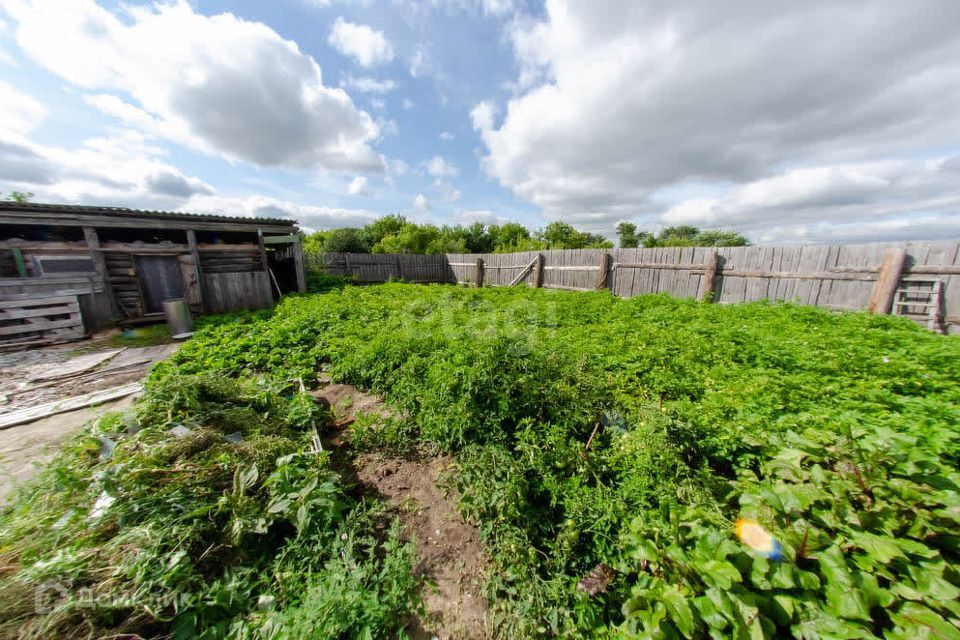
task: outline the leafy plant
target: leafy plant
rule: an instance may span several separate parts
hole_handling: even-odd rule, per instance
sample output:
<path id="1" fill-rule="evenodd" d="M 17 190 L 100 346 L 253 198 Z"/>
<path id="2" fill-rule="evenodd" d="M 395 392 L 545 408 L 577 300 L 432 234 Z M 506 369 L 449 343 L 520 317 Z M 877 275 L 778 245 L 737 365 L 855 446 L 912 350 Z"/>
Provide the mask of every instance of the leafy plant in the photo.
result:
<path id="1" fill-rule="evenodd" d="M 316 385 L 318 373 L 376 392 L 390 405 L 393 419 L 361 418 L 350 437 L 354 449 L 423 447 L 454 453 L 462 513 L 479 527 L 493 562 L 487 588 L 499 637 L 639 637 L 955 638 L 960 634 L 958 555 L 960 434 L 960 341 L 926 332 L 906 319 L 768 303 L 722 306 L 649 295 L 621 301 L 604 292 L 591 293 L 388 284 L 285 299 L 273 313 L 240 314 L 207 321 L 173 358 L 154 369 L 145 408 L 155 429 L 183 423 L 195 436 L 152 450 L 156 467 L 191 458 L 178 450 L 210 451 L 216 434 L 238 431 L 263 443 L 243 458 L 217 468 L 215 490 L 203 474 L 216 457 L 192 463 L 198 472 L 160 506 L 188 497 L 208 509 L 225 499 L 217 535 L 228 536 L 236 520 L 245 555 L 262 548 L 274 564 L 242 562 L 248 593 L 276 594 L 276 607 L 265 612 L 238 595 L 231 575 L 180 574 L 155 562 L 138 575 L 188 585 L 220 608 L 200 607 L 196 631 L 228 619 L 235 629 L 297 629 L 314 636 L 362 633 L 381 638 L 397 630 L 385 622 L 417 607 L 410 590 L 404 549 L 350 524 L 361 510 L 319 456 L 302 456 L 314 410 L 299 389 Z M 65 497 L 78 492 L 86 506 L 100 494 L 88 488 L 100 443 L 88 440 L 58 472 L 52 500 L 32 526 L 48 527 L 74 504 Z M 783 561 L 758 556 L 735 537 L 734 521 L 741 516 L 755 519 L 782 543 Z M 44 529 L 44 553 L 64 572 L 81 575 L 91 561 L 72 554 L 73 536 Z M 338 537 L 345 528 L 384 546 L 354 545 L 356 566 L 345 561 Z M 287 578 L 279 558 L 310 564 L 310 583 Z M 217 388 L 255 380 L 238 397 Z M 19 528 L 4 540 L 30 536 L 37 529 Z M 189 386 L 196 375 L 211 382 Z"/>

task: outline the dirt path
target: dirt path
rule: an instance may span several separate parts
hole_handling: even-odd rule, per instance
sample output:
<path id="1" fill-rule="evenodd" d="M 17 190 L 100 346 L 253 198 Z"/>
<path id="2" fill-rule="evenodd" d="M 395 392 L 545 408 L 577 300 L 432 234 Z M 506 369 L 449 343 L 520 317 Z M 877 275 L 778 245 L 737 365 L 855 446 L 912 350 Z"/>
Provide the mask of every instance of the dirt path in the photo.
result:
<path id="1" fill-rule="evenodd" d="M 414 639 L 463 640 L 479 640 L 490 637 L 487 625 L 487 602 L 484 590 L 488 560 L 477 529 L 463 522 L 456 507 L 457 495 L 448 494 L 438 487 L 441 475 L 450 468 L 453 461 L 449 456 L 406 459 L 372 453 L 362 455 L 354 461 L 358 481 L 364 489 L 382 496 L 401 522 L 404 538 L 415 542 L 418 558 L 415 573 L 425 578 L 424 600 L 427 615 L 414 621 L 407 630 Z M 379 399 L 348 385 L 328 384 L 312 394 L 320 401 L 329 405 L 334 412 L 336 428 L 348 428 L 358 412 L 387 413 Z M 340 444 L 339 434 L 333 437 L 333 444 Z"/>
<path id="2" fill-rule="evenodd" d="M 427 615 L 409 629 L 413 638 L 448 640 L 480 639 L 489 637 L 486 626 L 487 603 L 484 588 L 488 560 L 477 529 L 463 522 L 456 508 L 456 496 L 446 495 L 437 486 L 438 477 L 453 463 L 450 457 L 438 457 L 416 460 L 382 457 L 376 454 L 366 454 L 356 460 L 359 480 L 383 496 L 400 518 L 405 538 L 415 540 L 419 562 L 414 571 L 428 580 L 424 596 Z"/>

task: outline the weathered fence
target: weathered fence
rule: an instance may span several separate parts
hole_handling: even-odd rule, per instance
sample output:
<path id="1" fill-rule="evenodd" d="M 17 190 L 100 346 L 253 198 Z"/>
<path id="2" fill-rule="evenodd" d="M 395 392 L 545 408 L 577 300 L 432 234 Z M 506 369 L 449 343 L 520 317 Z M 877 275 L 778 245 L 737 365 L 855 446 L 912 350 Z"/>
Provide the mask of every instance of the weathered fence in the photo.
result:
<path id="1" fill-rule="evenodd" d="M 960 332 L 960 241 L 937 241 L 890 244 L 760 246 L 721 248 L 656 248 L 601 250 L 562 250 L 500 254 L 401 255 L 391 254 L 327 254 L 318 260 L 329 274 L 351 276 L 363 284 L 395 279 L 419 282 L 462 283 L 493 286 L 519 285 L 571 290 L 610 289 L 616 296 L 627 297 L 649 293 L 668 293 L 678 297 L 714 300 L 719 303 L 737 303 L 765 299 L 786 300 L 833 309 L 862 309 L 908 316 L 936 330 Z"/>

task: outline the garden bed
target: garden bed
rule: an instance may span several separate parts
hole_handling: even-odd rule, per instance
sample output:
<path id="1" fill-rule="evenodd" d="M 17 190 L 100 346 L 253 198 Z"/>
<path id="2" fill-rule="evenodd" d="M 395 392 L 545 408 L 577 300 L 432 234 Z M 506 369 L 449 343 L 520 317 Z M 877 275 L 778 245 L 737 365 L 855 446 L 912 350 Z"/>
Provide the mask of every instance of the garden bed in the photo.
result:
<path id="1" fill-rule="evenodd" d="M 720 306 L 647 295 L 624 301 L 602 293 L 389 284 L 287 298 L 275 311 L 227 316 L 210 323 L 151 375 L 135 417 L 105 419 L 77 440 L 0 520 L 0 597 L 7 603 L 0 624 L 82 637 L 127 633 L 200 637 L 393 637 L 424 608 L 416 548 L 389 507 L 349 478 L 354 464 L 374 454 L 400 459 L 413 452 L 450 457 L 460 516 L 477 528 L 487 555 L 485 632 L 494 637 L 935 637 L 958 638 L 960 496 L 960 339 L 930 334 L 905 319 L 770 303 Z M 335 403 L 318 404 L 308 391 L 329 381 L 379 395 L 387 408 L 339 418 Z M 40 616 L 24 609 L 38 583 L 68 578 L 71 583 L 57 609 Z M 744 546 L 735 535 L 738 517 L 757 523 L 779 542 L 782 558 Z M 93 587 L 127 600 L 109 607 L 78 605 L 82 588 Z"/>

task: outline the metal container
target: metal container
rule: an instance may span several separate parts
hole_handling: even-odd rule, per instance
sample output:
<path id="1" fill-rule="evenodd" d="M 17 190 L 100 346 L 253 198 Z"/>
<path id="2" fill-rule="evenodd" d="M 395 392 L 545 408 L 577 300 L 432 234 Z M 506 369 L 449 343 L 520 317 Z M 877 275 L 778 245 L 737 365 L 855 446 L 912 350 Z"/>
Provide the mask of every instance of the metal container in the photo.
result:
<path id="1" fill-rule="evenodd" d="M 193 327 L 192 319 L 188 305 L 183 298 L 165 300 L 162 304 L 163 310 L 171 335 L 175 338 L 183 338 L 187 337 L 192 333 Z"/>

